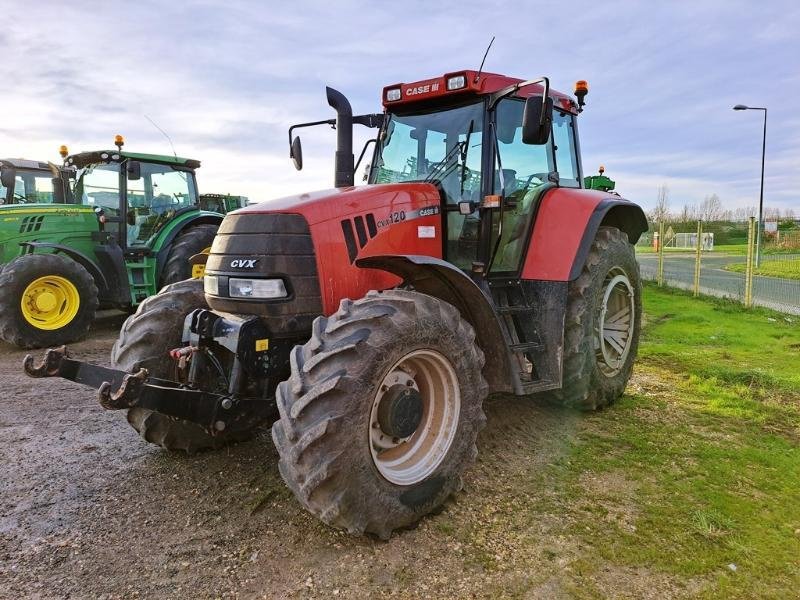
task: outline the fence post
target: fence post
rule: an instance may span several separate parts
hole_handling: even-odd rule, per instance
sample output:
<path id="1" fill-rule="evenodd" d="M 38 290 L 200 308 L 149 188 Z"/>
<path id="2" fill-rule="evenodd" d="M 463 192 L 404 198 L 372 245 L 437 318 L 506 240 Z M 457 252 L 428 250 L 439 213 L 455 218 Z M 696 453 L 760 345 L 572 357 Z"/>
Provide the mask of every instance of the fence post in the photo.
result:
<path id="1" fill-rule="evenodd" d="M 693 294 L 695 297 L 699 295 L 700 269 L 701 264 L 702 236 L 702 220 L 698 220 L 695 263 L 694 278 Z"/>
<path id="2" fill-rule="evenodd" d="M 747 308 L 752 307 L 752 297 L 753 275 L 754 267 L 755 221 L 755 217 L 750 217 L 748 227 L 747 257 L 746 262 L 745 280 L 744 303 Z"/>
<path id="3" fill-rule="evenodd" d="M 658 263 L 657 270 L 657 284 L 659 287 L 663 286 L 664 278 L 664 224 L 662 220 L 659 223 Z"/>

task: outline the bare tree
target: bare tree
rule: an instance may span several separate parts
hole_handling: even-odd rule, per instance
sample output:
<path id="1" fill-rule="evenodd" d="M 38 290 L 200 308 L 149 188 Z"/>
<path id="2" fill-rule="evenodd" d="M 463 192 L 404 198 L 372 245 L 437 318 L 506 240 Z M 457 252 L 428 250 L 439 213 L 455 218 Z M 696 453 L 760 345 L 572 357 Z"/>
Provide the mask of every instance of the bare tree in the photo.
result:
<path id="1" fill-rule="evenodd" d="M 658 189 L 658 195 L 656 204 L 650 213 L 650 218 L 652 222 L 657 223 L 665 222 L 670 219 L 669 202 L 668 198 L 669 192 L 668 187 L 663 183 Z"/>
<path id="2" fill-rule="evenodd" d="M 706 196 L 699 208 L 699 218 L 705 221 L 717 221 L 722 220 L 725 216 L 725 211 L 719 198 L 716 194 L 711 194 L 710 196 Z"/>

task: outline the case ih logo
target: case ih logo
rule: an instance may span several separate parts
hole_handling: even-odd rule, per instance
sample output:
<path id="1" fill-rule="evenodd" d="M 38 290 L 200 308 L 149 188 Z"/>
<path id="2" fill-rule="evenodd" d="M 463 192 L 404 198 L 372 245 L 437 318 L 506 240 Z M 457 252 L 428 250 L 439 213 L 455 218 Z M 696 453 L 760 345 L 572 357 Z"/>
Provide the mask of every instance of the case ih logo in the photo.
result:
<path id="1" fill-rule="evenodd" d="M 253 268 L 258 261 L 258 259 L 236 259 L 231 261 L 230 266 L 233 268 Z"/>
<path id="2" fill-rule="evenodd" d="M 432 92 L 437 92 L 439 88 L 440 83 L 432 83 L 434 84 L 429 84 L 407 88 L 405 92 L 406 96 L 412 96 L 422 94 L 426 94 Z"/>

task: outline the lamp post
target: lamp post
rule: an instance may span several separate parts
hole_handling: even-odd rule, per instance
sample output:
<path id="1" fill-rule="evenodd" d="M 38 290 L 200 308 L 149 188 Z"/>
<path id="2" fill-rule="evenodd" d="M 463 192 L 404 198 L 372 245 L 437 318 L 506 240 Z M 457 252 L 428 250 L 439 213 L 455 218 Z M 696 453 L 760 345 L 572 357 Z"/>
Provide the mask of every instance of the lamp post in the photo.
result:
<path id="1" fill-rule="evenodd" d="M 760 110 L 764 111 L 764 120 L 762 144 L 761 179 L 759 205 L 757 233 L 756 241 L 755 264 L 756 268 L 760 266 L 761 250 L 761 234 L 763 227 L 763 200 L 764 178 L 765 151 L 766 139 L 767 107 L 750 107 L 745 105 L 737 104 L 732 109 L 737 111 L 746 110 Z"/>

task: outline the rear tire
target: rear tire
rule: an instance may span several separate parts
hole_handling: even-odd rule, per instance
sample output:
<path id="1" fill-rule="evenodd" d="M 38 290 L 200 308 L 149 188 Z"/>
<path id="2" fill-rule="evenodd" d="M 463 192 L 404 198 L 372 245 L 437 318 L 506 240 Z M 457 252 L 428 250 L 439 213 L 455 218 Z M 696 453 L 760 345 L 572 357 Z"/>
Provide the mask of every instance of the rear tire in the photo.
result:
<path id="1" fill-rule="evenodd" d="M 200 253 L 211 245 L 218 229 L 219 224 L 200 224 L 192 227 L 180 233 L 173 242 L 159 280 L 160 287 L 186 280 L 190 278 L 192 273 L 192 266 L 189 261 L 192 256 Z"/>
<path id="2" fill-rule="evenodd" d="M 477 457 L 476 438 L 486 419 L 481 405 L 489 389 L 481 373 L 485 357 L 475 343 L 475 332 L 452 305 L 430 296 L 410 291 L 393 290 L 381 293 L 371 292 L 358 301 L 343 300 L 336 314 L 315 319 L 311 338 L 304 346 L 296 346 L 291 353 L 291 378 L 279 384 L 276 397 L 280 416 L 271 431 L 280 456 L 279 467 L 281 475 L 302 505 L 326 523 L 358 535 L 368 531 L 385 539 L 397 528 L 410 526 L 442 505 L 450 495 L 462 487 L 462 474 Z M 381 407 L 390 393 L 403 396 L 407 389 L 416 394 L 419 410 L 409 427 L 405 412 L 389 423 Z"/>
<path id="3" fill-rule="evenodd" d="M 559 404 L 584 410 L 593 410 L 609 406 L 622 395 L 630 377 L 638 349 L 641 320 L 641 282 L 633 248 L 624 232 L 614 227 L 600 227 L 580 275 L 569 286 L 564 340 L 563 387 L 551 395 Z"/>
<path id="4" fill-rule="evenodd" d="M 129 371 L 141 368 L 147 369 L 150 375 L 159 378 L 174 379 L 176 375 L 173 361 L 168 355 L 169 350 L 181 346 L 184 318 L 194 309 L 207 307 L 205 300 L 202 281 L 190 279 L 167 286 L 157 294 L 149 297 L 140 304 L 135 314 L 127 318 L 112 349 L 111 358 L 113 367 Z M 127 411 L 127 421 L 145 440 L 169 450 L 181 450 L 191 454 L 201 450 L 220 447 L 230 442 L 241 441 L 252 436 L 251 432 L 211 436 L 200 425 L 141 408 L 132 408 Z"/>
<path id="5" fill-rule="evenodd" d="M 54 254 L 29 254 L 14 259 L 5 265 L 0 274 L 0 339 L 23 348 L 36 348 L 61 345 L 81 339 L 88 331 L 94 319 L 98 304 L 98 290 L 91 274 L 80 264 L 71 259 Z"/>

